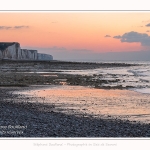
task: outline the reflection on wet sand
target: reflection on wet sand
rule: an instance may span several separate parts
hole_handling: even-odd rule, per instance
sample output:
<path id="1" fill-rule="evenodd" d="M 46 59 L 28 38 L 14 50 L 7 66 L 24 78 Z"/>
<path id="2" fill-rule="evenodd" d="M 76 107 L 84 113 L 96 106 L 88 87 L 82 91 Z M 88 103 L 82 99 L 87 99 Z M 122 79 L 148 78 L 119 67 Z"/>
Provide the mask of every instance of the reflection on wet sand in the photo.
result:
<path id="1" fill-rule="evenodd" d="M 38 102 L 54 104 L 56 106 L 56 110 L 60 112 L 60 111 L 65 113 L 82 115 L 85 114 L 96 116 L 107 117 L 113 117 L 124 119 L 134 120 L 139 121 L 146 122 L 150 123 L 150 95 L 148 94 L 143 94 L 132 91 L 124 90 L 110 90 L 96 89 L 88 87 L 76 86 L 70 86 L 65 85 L 61 86 L 49 86 L 45 88 L 40 88 L 33 90 L 23 91 L 20 93 L 30 97 L 36 97 L 38 100 Z"/>

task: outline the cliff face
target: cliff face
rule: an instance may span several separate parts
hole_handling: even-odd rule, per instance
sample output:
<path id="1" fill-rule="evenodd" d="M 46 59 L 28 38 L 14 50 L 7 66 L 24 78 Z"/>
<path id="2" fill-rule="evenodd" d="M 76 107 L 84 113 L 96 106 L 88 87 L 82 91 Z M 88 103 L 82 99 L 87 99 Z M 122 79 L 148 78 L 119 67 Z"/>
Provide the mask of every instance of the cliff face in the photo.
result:
<path id="1" fill-rule="evenodd" d="M 25 60 L 25 59 L 28 60 L 37 60 L 37 53 L 38 55 L 37 50 L 33 50 L 21 49 L 20 54 L 20 59 Z"/>
<path id="2" fill-rule="evenodd" d="M 0 59 L 4 59 L 19 60 L 53 60 L 53 57 L 51 55 L 39 53 L 38 52 L 37 50 L 33 50 L 23 49 L 20 48 L 20 44 L 16 42 L 10 42 L 12 43 L 6 42 L 0 42 Z"/>
<path id="3" fill-rule="evenodd" d="M 11 43 L 3 42 L 5 43 L 0 42 L 0 52 L 1 50 L 0 55 L 1 55 L 0 58 L 3 59 L 14 59 L 12 60 L 18 59 L 18 53 L 20 50 L 20 44 L 18 43 L 13 42 Z"/>
<path id="4" fill-rule="evenodd" d="M 52 55 L 45 54 L 39 53 L 38 54 L 38 58 L 36 59 L 41 60 L 53 60 L 53 59 Z"/>

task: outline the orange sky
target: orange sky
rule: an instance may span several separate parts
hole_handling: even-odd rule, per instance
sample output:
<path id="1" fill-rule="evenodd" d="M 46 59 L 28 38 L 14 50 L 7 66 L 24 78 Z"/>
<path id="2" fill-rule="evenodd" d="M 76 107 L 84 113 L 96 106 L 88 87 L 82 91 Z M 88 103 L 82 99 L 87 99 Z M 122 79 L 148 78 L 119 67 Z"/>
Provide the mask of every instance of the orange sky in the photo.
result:
<path id="1" fill-rule="evenodd" d="M 63 47 L 68 50 L 77 49 L 77 50 L 84 49 L 90 50 L 96 52 L 126 51 L 132 50 L 134 51 L 144 49 L 139 42 L 133 43 L 129 43 L 125 42 L 123 43 L 118 39 L 114 39 L 113 36 L 122 35 L 127 32 L 134 31 L 141 33 L 149 34 L 150 33 L 145 31 L 149 28 L 144 26 L 150 22 L 150 12 L 98 12 L 57 12 L 0 12 L 0 41 L 18 41 L 21 45 L 22 48 L 27 47 L 39 47 L 44 48 L 55 47 Z M 14 26 L 29 26 L 27 27 L 23 27 L 19 29 L 15 29 Z M 105 35 L 110 35 L 111 37 L 106 38 Z M 3 27 L 12 27 L 7 29 Z"/>

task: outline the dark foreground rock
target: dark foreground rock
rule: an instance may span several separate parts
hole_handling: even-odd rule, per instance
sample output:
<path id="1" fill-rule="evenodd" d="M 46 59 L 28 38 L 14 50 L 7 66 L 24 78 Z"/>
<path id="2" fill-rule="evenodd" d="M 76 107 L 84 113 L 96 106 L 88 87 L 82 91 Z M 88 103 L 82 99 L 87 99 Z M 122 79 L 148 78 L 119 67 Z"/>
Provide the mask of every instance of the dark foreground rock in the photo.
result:
<path id="1" fill-rule="evenodd" d="M 137 66 L 136 64 L 118 63 L 103 63 L 85 62 L 78 62 L 60 61 L 55 61 L 57 60 L 49 61 L 23 61 L 25 60 L 20 61 L 6 60 L 4 61 L 0 60 L 0 67 L 1 71 L 15 71 L 13 72 L 20 71 L 28 72 L 39 71 L 50 71 L 58 69 L 71 70 L 69 69 L 78 70 L 94 69 L 99 68 L 116 67 L 122 67 Z"/>
<path id="2" fill-rule="evenodd" d="M 101 74 L 87 75 L 82 75 L 68 74 L 63 70 L 83 70 L 100 68 L 104 69 L 108 68 L 125 67 L 135 66 L 135 64 L 117 63 L 100 63 L 80 62 L 76 62 L 54 61 L 10 61 L 4 60 L 6 61 L 0 61 L 0 86 L 19 86 L 40 85 L 58 85 L 65 84 L 72 85 L 91 86 L 97 88 L 118 89 L 123 89 L 132 88 L 130 87 L 122 87 L 122 81 L 115 76 L 112 76 L 113 80 L 109 80 L 104 78 L 106 75 Z M 117 86 L 109 86 L 113 83 L 117 84 Z M 106 86 L 103 85 L 105 84 Z"/>
<path id="3" fill-rule="evenodd" d="M 0 136 L 3 137 L 150 137 L 150 124 L 143 124 L 136 122 L 124 121 L 116 119 L 112 119 L 92 118 L 94 117 L 80 115 L 80 116 L 71 115 L 67 115 L 62 113 L 55 112 L 55 106 L 51 106 L 43 104 L 35 103 L 23 102 L 17 103 L 19 102 L 14 102 L 15 98 L 13 95 L 8 93 L 9 90 L 1 87 L 0 92 L 1 97 L 0 100 Z"/>

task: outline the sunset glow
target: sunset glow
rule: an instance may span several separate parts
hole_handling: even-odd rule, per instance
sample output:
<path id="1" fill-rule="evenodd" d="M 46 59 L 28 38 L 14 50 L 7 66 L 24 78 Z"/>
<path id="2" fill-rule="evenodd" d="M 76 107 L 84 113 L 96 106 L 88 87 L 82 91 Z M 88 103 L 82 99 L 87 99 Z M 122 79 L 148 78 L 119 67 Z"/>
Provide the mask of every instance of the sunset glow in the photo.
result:
<path id="1" fill-rule="evenodd" d="M 149 13 L 137 12 L 85 12 L 67 12 L 64 11 L 60 12 L 1 12 L 0 15 L 1 22 L 0 27 L 0 42 L 6 41 L 10 42 L 15 41 L 19 42 L 22 48 L 30 47 L 34 48 L 38 48 L 42 51 L 45 47 L 47 53 L 53 53 L 52 49 L 55 48 L 55 52 L 58 51 L 66 51 L 70 52 L 75 51 L 82 51 L 94 53 L 117 52 L 148 50 L 150 45 L 143 46 L 140 41 L 132 42 L 121 42 L 121 39 L 114 38 L 114 36 L 123 35 L 132 31 L 142 34 L 145 33 L 149 37 L 149 26 L 146 26 L 150 21 Z"/>

